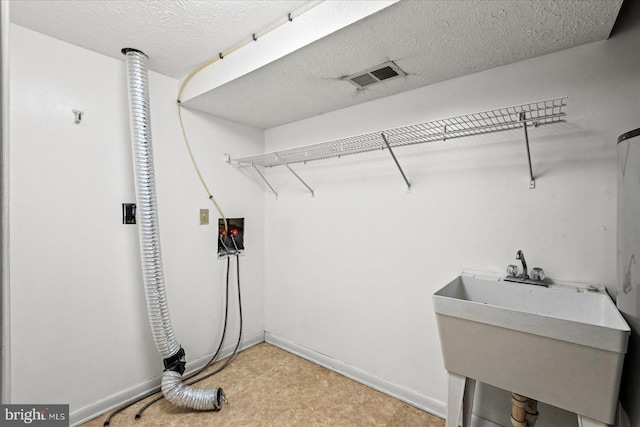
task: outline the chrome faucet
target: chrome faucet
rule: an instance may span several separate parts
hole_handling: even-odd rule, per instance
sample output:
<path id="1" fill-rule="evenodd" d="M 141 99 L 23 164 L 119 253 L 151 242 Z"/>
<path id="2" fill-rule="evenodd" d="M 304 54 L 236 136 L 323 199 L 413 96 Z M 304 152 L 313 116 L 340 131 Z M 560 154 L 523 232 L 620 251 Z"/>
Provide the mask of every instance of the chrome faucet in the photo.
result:
<path id="1" fill-rule="evenodd" d="M 548 287 L 548 284 L 544 282 L 545 276 L 544 270 L 540 268 L 532 268 L 530 272 L 527 267 L 526 261 L 522 250 L 517 250 L 516 259 L 521 261 L 523 269 L 522 274 L 518 275 L 519 268 L 515 265 L 509 265 L 507 268 L 507 275 L 504 279 L 505 281 L 512 282 L 543 286 Z"/>
<path id="2" fill-rule="evenodd" d="M 518 250 L 516 255 L 516 259 L 521 261 L 523 268 L 523 272 L 521 276 L 521 278 L 525 280 L 529 278 L 527 266 L 525 259 L 524 254 L 522 250 Z"/>

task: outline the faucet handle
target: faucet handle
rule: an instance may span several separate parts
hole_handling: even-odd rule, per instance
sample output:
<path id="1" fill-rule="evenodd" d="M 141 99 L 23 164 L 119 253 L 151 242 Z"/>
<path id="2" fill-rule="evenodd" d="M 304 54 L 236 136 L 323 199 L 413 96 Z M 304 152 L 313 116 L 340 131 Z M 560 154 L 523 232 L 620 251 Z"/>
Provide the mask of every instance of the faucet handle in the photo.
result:
<path id="1" fill-rule="evenodd" d="M 537 268 L 533 268 L 530 273 L 531 277 L 531 279 L 540 281 L 544 280 L 545 276 L 544 270 L 536 267 Z"/>
<path id="2" fill-rule="evenodd" d="M 519 269 L 517 265 L 508 265 L 507 270 L 507 275 L 510 277 L 517 277 L 519 273 Z"/>

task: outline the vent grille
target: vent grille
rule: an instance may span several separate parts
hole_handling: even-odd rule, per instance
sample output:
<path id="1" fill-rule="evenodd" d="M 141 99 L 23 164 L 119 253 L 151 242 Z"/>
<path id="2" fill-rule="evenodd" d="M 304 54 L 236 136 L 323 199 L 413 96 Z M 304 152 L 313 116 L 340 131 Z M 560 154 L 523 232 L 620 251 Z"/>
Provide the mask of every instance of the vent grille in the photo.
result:
<path id="1" fill-rule="evenodd" d="M 364 87 L 378 82 L 378 80 L 371 75 L 367 73 L 352 78 L 352 82 L 361 87 Z"/>
<path id="2" fill-rule="evenodd" d="M 392 61 L 358 72 L 344 78 L 343 79 L 353 84 L 359 88 L 363 88 L 396 78 L 406 76 L 406 73 L 399 68 L 394 62 Z"/>
<path id="3" fill-rule="evenodd" d="M 395 77 L 399 75 L 392 67 L 388 66 L 386 66 L 386 67 L 372 71 L 371 72 L 376 78 L 380 80 L 384 80 Z"/>

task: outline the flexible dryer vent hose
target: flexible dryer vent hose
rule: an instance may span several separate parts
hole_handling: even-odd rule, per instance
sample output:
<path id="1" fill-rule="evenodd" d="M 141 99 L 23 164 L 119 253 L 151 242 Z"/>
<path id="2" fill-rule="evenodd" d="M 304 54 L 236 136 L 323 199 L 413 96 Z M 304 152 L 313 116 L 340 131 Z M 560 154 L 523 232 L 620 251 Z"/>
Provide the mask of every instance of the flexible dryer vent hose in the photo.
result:
<path id="1" fill-rule="evenodd" d="M 133 153 L 134 174 L 141 259 L 148 315 L 154 341 L 159 352 L 164 359 L 165 369 L 162 379 L 162 391 L 168 401 L 176 405 L 199 410 L 219 410 L 225 398 L 222 388 L 204 389 L 187 386 L 182 383 L 182 375 L 186 365 L 184 352 L 174 337 L 165 293 L 160 244 L 155 189 L 148 86 L 148 57 L 141 51 L 127 48 L 122 50 L 126 58 L 131 137 Z"/>

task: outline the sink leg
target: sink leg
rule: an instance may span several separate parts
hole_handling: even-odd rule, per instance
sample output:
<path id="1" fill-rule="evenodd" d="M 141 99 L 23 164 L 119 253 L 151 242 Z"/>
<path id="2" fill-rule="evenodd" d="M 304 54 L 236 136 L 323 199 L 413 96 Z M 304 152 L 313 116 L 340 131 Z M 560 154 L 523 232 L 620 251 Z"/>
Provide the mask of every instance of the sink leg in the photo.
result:
<path id="1" fill-rule="evenodd" d="M 578 419 L 578 423 L 579 427 L 607 427 L 610 425 L 578 414 L 577 417 Z"/>
<path id="2" fill-rule="evenodd" d="M 448 397 L 446 419 L 446 427 L 457 427 L 460 425 L 464 393 L 466 378 L 455 373 L 449 372 Z"/>
<path id="3" fill-rule="evenodd" d="M 467 378 L 466 381 L 464 394 L 463 401 L 463 412 L 462 417 L 463 423 L 463 427 L 470 427 L 473 407 L 474 396 L 475 392 L 476 380 L 471 378 Z"/>
<path id="4" fill-rule="evenodd" d="M 446 427 L 456 427 L 460 426 L 461 422 L 463 427 L 469 427 L 471 420 L 473 402 L 476 380 L 449 372 L 449 380 L 448 397 L 446 417 Z"/>

